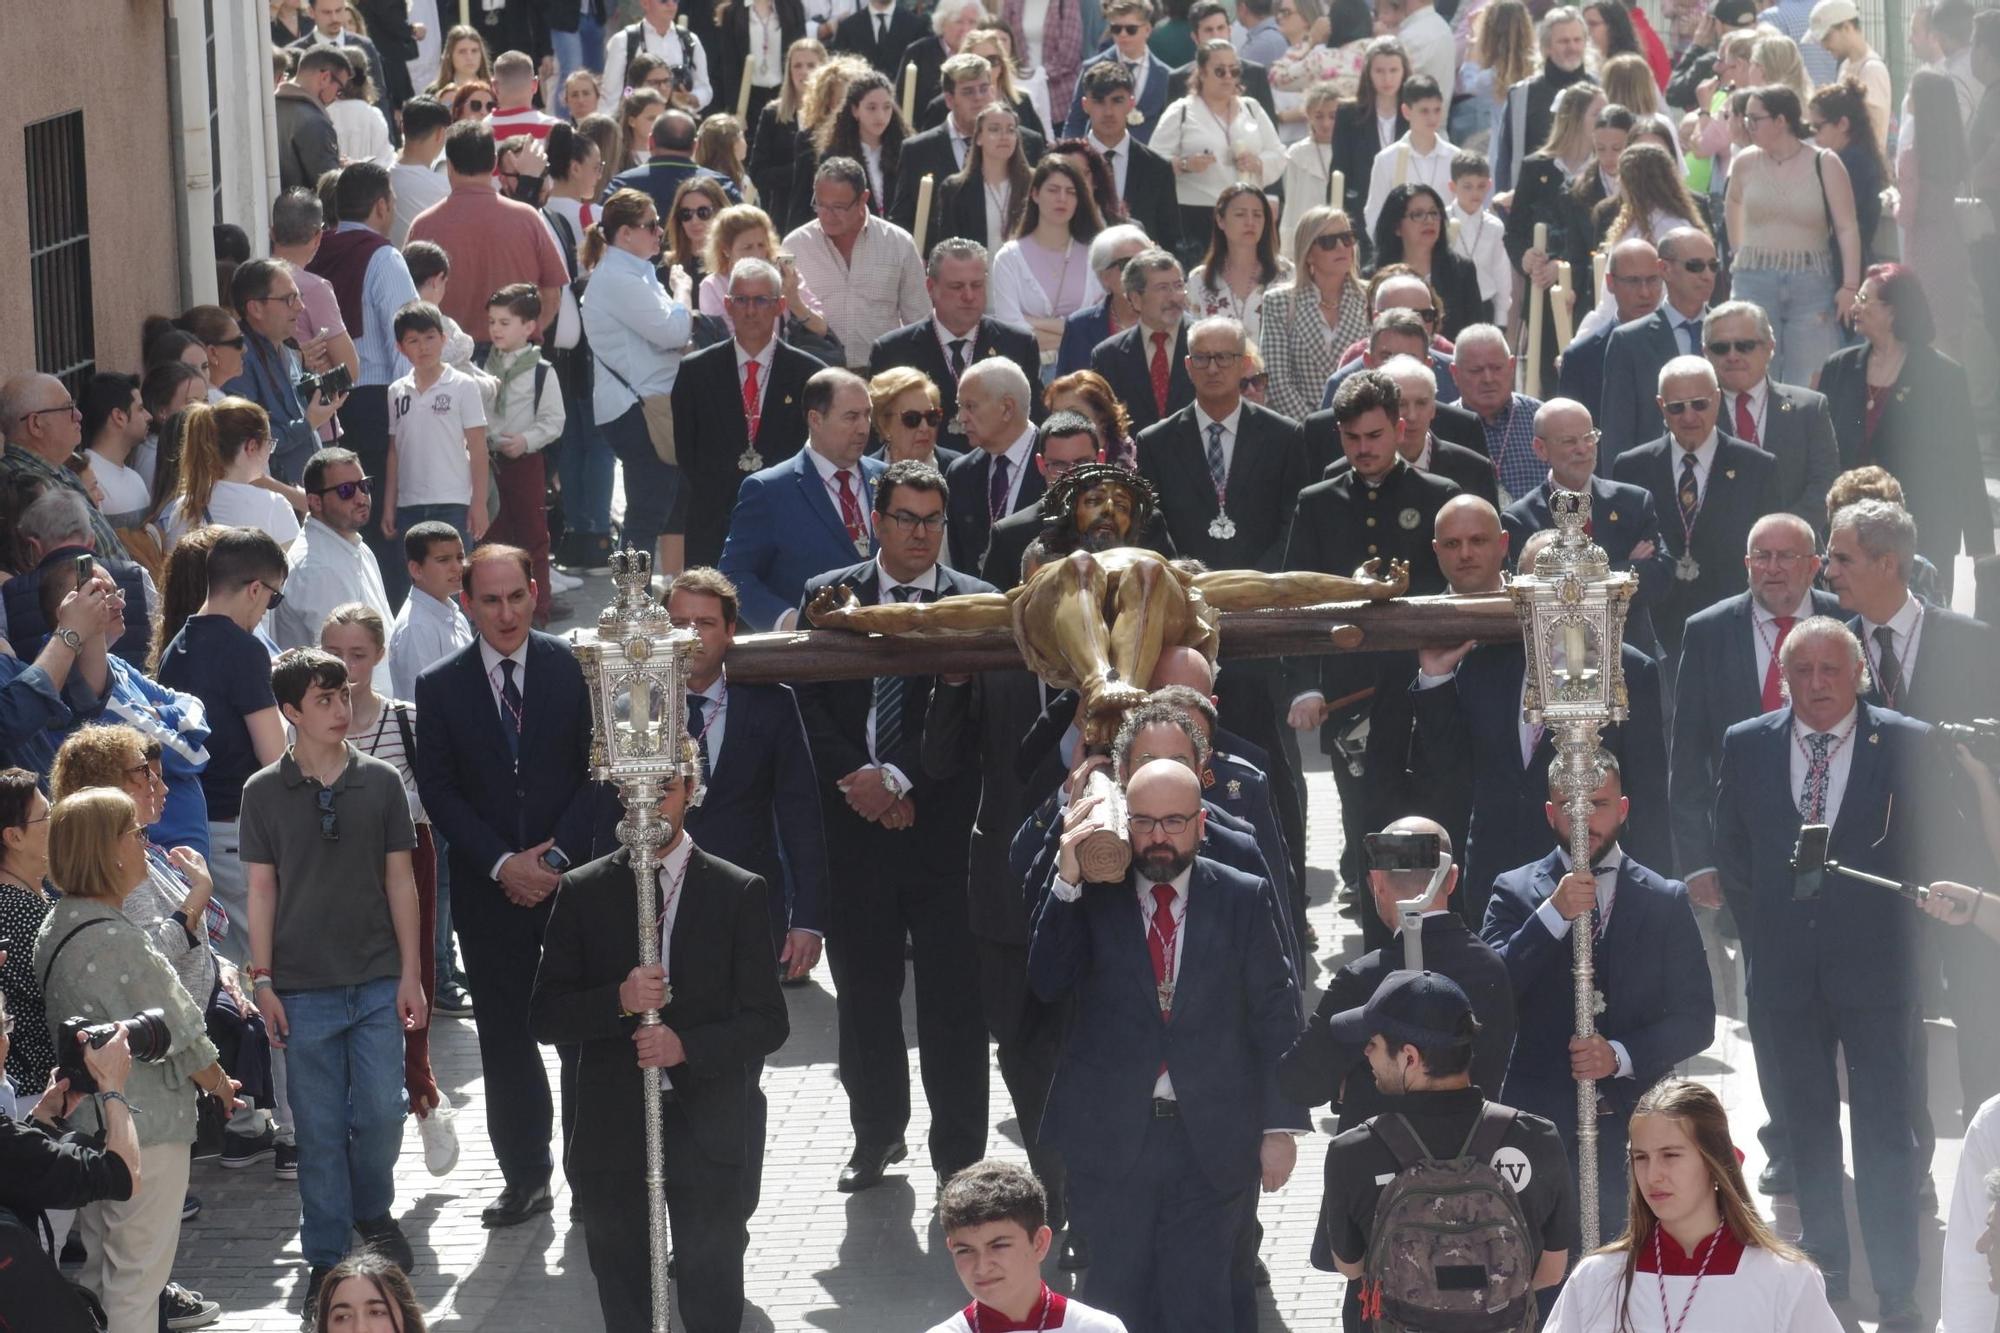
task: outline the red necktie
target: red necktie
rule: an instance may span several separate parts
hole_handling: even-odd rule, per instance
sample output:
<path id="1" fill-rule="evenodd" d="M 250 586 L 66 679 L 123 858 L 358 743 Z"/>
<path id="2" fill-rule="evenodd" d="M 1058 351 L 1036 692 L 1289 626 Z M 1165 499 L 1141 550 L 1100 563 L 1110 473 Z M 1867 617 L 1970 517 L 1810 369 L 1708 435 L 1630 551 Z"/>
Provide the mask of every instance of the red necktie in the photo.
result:
<path id="1" fill-rule="evenodd" d="M 742 391 L 743 408 L 748 428 L 748 441 L 754 445 L 758 436 L 760 408 L 760 388 L 758 382 L 758 363 L 753 360 L 745 364 Z M 846 484 L 846 473 L 842 472 L 843 489 Z"/>
<path id="2" fill-rule="evenodd" d="M 1761 704 L 1763 711 L 1770 712 L 1783 706 L 1781 683 L 1780 652 L 1784 643 L 1796 620 L 1792 615 L 1775 617 L 1776 633 L 1762 687 Z"/>
<path id="3" fill-rule="evenodd" d="M 1156 983 L 1163 997 L 1170 997 L 1167 987 L 1174 956 L 1177 927 L 1172 910 L 1175 894 L 1172 883 L 1158 883 L 1151 890 L 1155 905 L 1147 933 L 1148 947 Z M 1171 1014 L 1171 998 L 1164 998 L 1161 1007 L 1163 1020 Z"/>
<path id="4" fill-rule="evenodd" d="M 580 220 L 583 227 L 587 228 L 594 224 L 592 204 L 583 201 L 580 205 Z"/>
<path id="5" fill-rule="evenodd" d="M 1740 392 L 1738 398 L 1735 415 L 1735 432 L 1738 438 L 1749 444 L 1756 445 L 1760 443 L 1754 419 L 1750 409 L 1748 392 Z"/>
<path id="6" fill-rule="evenodd" d="M 1151 336 L 1154 348 L 1150 369 L 1154 394 L 1159 415 L 1163 416 L 1167 414 L 1170 375 L 1167 348 L 1168 334 L 1155 331 Z"/>
<path id="7" fill-rule="evenodd" d="M 839 486 L 839 498 L 842 521 L 850 538 L 859 550 L 865 550 L 868 537 L 866 522 L 853 487 L 850 472 L 844 469 L 836 473 Z"/>

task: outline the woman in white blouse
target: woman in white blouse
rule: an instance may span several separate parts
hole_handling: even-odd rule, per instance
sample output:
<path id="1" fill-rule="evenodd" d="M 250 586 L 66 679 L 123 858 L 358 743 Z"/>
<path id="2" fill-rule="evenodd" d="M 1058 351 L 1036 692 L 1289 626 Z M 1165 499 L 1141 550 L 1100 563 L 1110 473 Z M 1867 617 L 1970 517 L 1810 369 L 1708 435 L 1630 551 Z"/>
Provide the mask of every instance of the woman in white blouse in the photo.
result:
<path id="1" fill-rule="evenodd" d="M 1843 1326 L 1829 1306 L 1823 1275 L 1811 1259 L 1776 1235 L 1751 1201 L 1724 1108 L 1711 1090 L 1692 1081 L 1670 1080 L 1643 1095 L 1630 1120 L 1629 1226 L 1622 1237 L 1582 1260 L 1567 1281 L 1545 1327 L 1552 1333 L 1610 1330 L 1657 1333 L 1686 1328 L 1711 1333 L 1833 1333 Z"/>
<path id="2" fill-rule="evenodd" d="M 1027 204 L 1014 238 L 1001 247 L 992 264 L 989 307 L 997 319 L 1034 329 L 1045 367 L 1053 366 L 1067 317 L 1091 301 L 1097 286 L 1088 258 L 1089 244 L 1103 226 L 1086 178 L 1070 161 L 1052 155 L 1037 165 L 1029 183 Z"/>
<path id="3" fill-rule="evenodd" d="M 164 548 L 169 549 L 188 531 L 209 523 L 260 529 L 286 547 L 301 531 L 292 504 L 271 488 L 268 468 L 272 445 L 268 415 L 261 406 L 239 397 L 226 397 L 216 406 L 200 403 L 187 407 L 183 427 L 181 465 L 176 491 L 159 516 Z"/>
<path id="4" fill-rule="evenodd" d="M 349 47 L 343 51 L 349 62 L 350 76 L 336 101 L 325 109 L 335 128 L 341 154 L 347 162 L 372 161 L 386 167 L 394 166 L 395 154 L 384 113 L 374 102 L 377 91 L 371 83 L 367 58 L 357 49 Z"/>
<path id="5" fill-rule="evenodd" d="M 1242 59 L 1228 42 L 1214 39 L 1198 51 L 1187 95 L 1165 108 L 1150 145 L 1153 151 L 1167 158 L 1174 167 L 1184 236 L 1199 237 L 1210 231 L 1209 216 L 1217 199 L 1231 185 L 1243 180 L 1260 187 L 1278 184 L 1285 166 L 1283 146 L 1267 113 L 1252 99 L 1241 95 Z"/>
<path id="6" fill-rule="evenodd" d="M 1223 315 L 1240 321 L 1251 339 L 1261 338 L 1261 319 L 1266 290 L 1274 284 L 1291 280 L 1292 264 L 1277 253 L 1275 219 L 1270 201 L 1259 186 L 1238 182 L 1225 188 L 1209 216 L 1207 248 L 1202 262 L 1188 273 L 1188 312 L 1193 319 Z"/>

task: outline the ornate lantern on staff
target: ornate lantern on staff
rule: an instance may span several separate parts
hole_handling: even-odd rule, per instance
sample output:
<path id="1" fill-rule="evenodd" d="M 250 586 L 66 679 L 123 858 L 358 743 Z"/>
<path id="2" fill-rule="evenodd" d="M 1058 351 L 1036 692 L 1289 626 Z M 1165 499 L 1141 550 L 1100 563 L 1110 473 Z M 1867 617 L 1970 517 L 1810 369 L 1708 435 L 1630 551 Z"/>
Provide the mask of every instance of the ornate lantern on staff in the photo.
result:
<path id="1" fill-rule="evenodd" d="M 1556 747 L 1550 778 L 1569 815 L 1571 866 L 1589 866 L 1591 856 L 1589 822 L 1592 795 L 1608 776 L 1598 757 L 1601 728 L 1627 717 L 1628 703 L 1621 653 L 1624 622 L 1638 582 L 1631 572 L 1611 573 L 1606 553 L 1586 534 L 1591 502 L 1587 493 L 1556 490 L 1549 500 L 1556 536 L 1538 555 L 1532 572 L 1517 576 L 1508 587 L 1524 633 L 1526 721 L 1546 727 Z M 1583 1246 L 1587 1252 L 1598 1244 L 1597 1098 L 1594 1079 L 1577 1082 L 1578 1189 Z M 1591 922 L 1580 921 L 1572 933 L 1576 1036 L 1591 1037 L 1604 1001 L 1595 984 Z"/>
<path id="2" fill-rule="evenodd" d="M 664 606 L 650 593 L 651 555 L 627 550 L 610 557 L 616 596 L 600 613 L 595 634 L 578 634 L 571 643 L 588 687 L 593 719 L 592 776 L 617 787 L 625 813 L 616 830 L 621 845 L 628 850 L 635 884 L 641 966 L 661 963 L 659 923 L 655 886 L 661 850 L 675 832 L 657 813 L 665 781 L 697 777 L 683 764 L 681 743 L 690 653 L 696 636 L 673 627 Z M 654 1333 L 667 1333 L 670 1327 L 669 1229 L 664 1192 L 661 1082 L 658 1070 L 647 1070 L 643 1081 L 653 1320 Z M 641 1025 L 656 1026 L 663 1021 L 657 1008 L 639 1015 Z"/>

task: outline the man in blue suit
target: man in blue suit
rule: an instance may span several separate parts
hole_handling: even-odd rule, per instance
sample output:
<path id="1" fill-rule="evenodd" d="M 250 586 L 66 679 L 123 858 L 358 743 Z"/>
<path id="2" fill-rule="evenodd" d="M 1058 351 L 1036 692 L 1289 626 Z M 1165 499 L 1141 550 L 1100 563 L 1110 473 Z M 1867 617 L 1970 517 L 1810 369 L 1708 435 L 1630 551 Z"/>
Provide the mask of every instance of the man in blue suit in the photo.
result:
<path id="1" fill-rule="evenodd" d="M 1573 826 L 1562 796 L 1552 785 L 1545 813 L 1559 845 L 1545 857 L 1500 876 L 1488 904 L 1481 936 L 1505 961 L 1517 1003 L 1517 1032 L 1501 1101 L 1547 1118 L 1558 1126 L 1574 1164 L 1577 1156 L 1577 1080 L 1597 1079 L 1600 1235 L 1616 1236 L 1624 1229 L 1629 1188 L 1626 1167 L 1627 1122 L 1640 1097 L 1680 1062 L 1702 1052 L 1713 1040 L 1715 1011 L 1706 954 L 1683 884 L 1664 878 L 1625 853 L 1619 838 L 1630 810 L 1614 757 L 1601 751 L 1608 777 L 1592 796 L 1589 820 L 1590 865 L 1577 872 L 1567 851 Z M 1605 1001 L 1592 1038 L 1574 1037 L 1575 988 L 1570 933 L 1580 920 L 1596 930 L 1596 984 Z"/>
<path id="2" fill-rule="evenodd" d="M 1649 239 L 1633 236 L 1612 248 L 1607 270 L 1617 317 L 1591 333 L 1577 338 L 1562 351 L 1557 389 L 1561 396 L 1583 403 L 1595 421 L 1602 419 L 1605 352 L 1612 336 L 1620 327 L 1652 316 L 1664 298 L 1665 289 L 1657 252 Z"/>
<path id="3" fill-rule="evenodd" d="M 874 487 L 886 464 L 864 456 L 869 437 L 870 414 L 866 383 L 852 372 L 832 367 L 812 374 L 802 394 L 808 433 L 807 447 L 786 461 L 750 475 L 741 483 L 720 562 L 721 571 L 740 590 L 742 619 L 754 629 L 789 629 L 795 624 L 806 583 L 815 576 L 871 555 L 876 547 L 872 513 Z"/>
<path id="4" fill-rule="evenodd" d="M 1693 228 L 1678 228 L 1662 239 L 1657 252 L 1667 300 L 1652 314 L 1617 327 L 1606 344 L 1602 375 L 1602 408 L 1595 416 L 1605 435 L 1598 469 L 1609 476 L 1620 453 L 1660 437 L 1666 427 L 1658 403 L 1658 374 L 1675 357 L 1702 354 L 1702 323 L 1717 280 L 1717 252 L 1712 238 Z"/>
<path id="5" fill-rule="evenodd" d="M 1101 61 L 1116 61 L 1127 70 L 1134 84 L 1131 94 L 1132 110 L 1127 119 L 1131 136 L 1146 144 L 1170 100 L 1168 87 L 1173 69 L 1151 52 L 1148 43 L 1153 27 L 1153 10 L 1149 0 L 1108 0 L 1104 7 L 1105 26 L 1112 42 L 1082 62 L 1086 70 Z M 1062 137 L 1082 137 L 1091 123 L 1083 105 L 1081 79 L 1062 127 Z"/>
<path id="6" fill-rule="evenodd" d="M 1793 627 L 1779 655 L 1791 705 L 1732 726 L 1725 735 L 1714 808 L 1717 870 L 1747 947 L 1749 1006 L 1758 1041 L 1772 1043 L 1779 1078 L 1762 1086 L 1767 1100 L 1776 1095 L 1792 1141 L 1803 1246 L 1825 1273 L 1830 1300 L 1849 1297 L 1850 1249 L 1845 1213 L 1839 1074 L 1845 1064 L 1857 1212 L 1884 1328 L 1911 1333 L 1923 1326 L 1914 1296 L 1919 1264 L 1913 1082 L 1918 1079 L 1917 907 L 1885 890 L 1831 874 L 1796 873 L 1791 861 L 1802 823 L 1831 826 L 1827 855 L 1848 867 L 1908 882 L 1946 877 L 1937 826 L 1951 823 L 1956 811 L 1926 810 L 1911 796 L 1923 771 L 1940 760 L 1927 725 L 1863 701 L 1866 672 L 1861 643 L 1839 620 L 1815 615 Z"/>
<path id="7" fill-rule="evenodd" d="M 1238 1235 L 1258 1183 L 1267 1191 L 1281 1188 L 1297 1162 L 1294 1135 L 1310 1124 L 1302 1109 L 1285 1103 L 1276 1085 L 1276 1066 L 1300 1027 L 1297 991 L 1271 910 L 1268 885 L 1197 856 L 1206 821 L 1197 778 L 1184 764 L 1163 758 L 1138 767 L 1125 787 L 1134 874 L 1124 883 L 1083 885 L 1076 847 L 1091 828 L 1088 804 L 1077 802 L 1059 854 L 1056 877 L 1038 910 L 1029 962 L 1030 984 L 1047 1003 L 1074 996 L 1076 1007 L 1050 1093 L 1042 1131 L 1070 1163 L 1071 1223 L 1090 1238 L 1089 1298 L 1135 1327 L 1166 1333 L 1231 1327 L 1231 1249 L 1221 1239 Z"/>
<path id="8" fill-rule="evenodd" d="M 587 857 L 594 799 L 588 776 L 592 728 L 589 698 L 577 662 L 561 639 L 531 630 L 536 595 L 526 551 L 490 544 L 476 551 L 465 564 L 465 596 L 479 639 L 418 677 L 418 788 L 426 809 L 450 849 L 453 919 L 473 995 L 491 1139 L 506 1186 L 481 1217 L 487 1227 L 512 1226 L 550 1208 L 552 1105 L 545 1069 L 529 1026 L 530 998 L 558 871 Z"/>

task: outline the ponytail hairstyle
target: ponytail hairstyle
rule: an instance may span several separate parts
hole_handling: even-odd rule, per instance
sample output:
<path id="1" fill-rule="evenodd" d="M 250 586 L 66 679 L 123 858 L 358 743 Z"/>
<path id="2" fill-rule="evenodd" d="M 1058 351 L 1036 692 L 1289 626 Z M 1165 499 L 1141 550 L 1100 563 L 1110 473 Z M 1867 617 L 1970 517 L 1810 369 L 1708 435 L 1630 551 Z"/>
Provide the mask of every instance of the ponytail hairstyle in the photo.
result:
<path id="1" fill-rule="evenodd" d="M 270 439 L 270 421 L 263 406 L 232 395 L 211 406 L 205 403 L 191 404 L 183 414 L 181 473 L 176 496 L 181 502 L 183 524 L 201 520 L 209 505 L 214 486 L 225 477 L 226 471 L 247 445 Z"/>
<path id="2" fill-rule="evenodd" d="M 656 208 L 654 200 L 643 191 L 626 188 L 615 191 L 599 210 L 599 219 L 586 230 L 579 257 L 579 265 L 586 270 L 595 268 L 620 231 L 639 224 L 646 210 Z"/>

